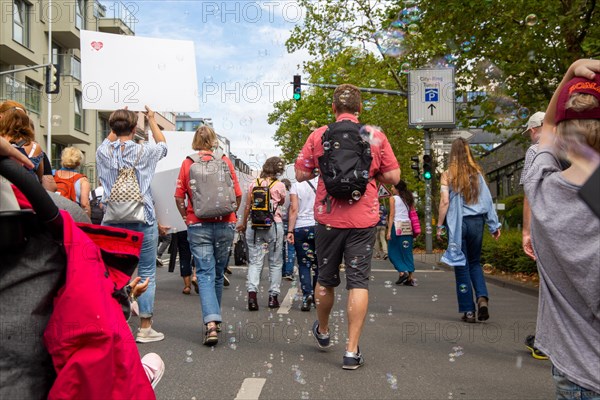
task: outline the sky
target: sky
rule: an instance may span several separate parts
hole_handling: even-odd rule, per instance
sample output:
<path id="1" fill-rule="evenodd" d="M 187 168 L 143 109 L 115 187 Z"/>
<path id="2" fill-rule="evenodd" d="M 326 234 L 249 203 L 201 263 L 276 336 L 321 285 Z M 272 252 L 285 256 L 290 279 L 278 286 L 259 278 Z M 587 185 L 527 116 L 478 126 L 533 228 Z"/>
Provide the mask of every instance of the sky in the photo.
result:
<path id="1" fill-rule="evenodd" d="M 277 126 L 268 124 L 267 119 L 275 101 L 291 98 L 292 94 L 291 82 L 294 74 L 300 73 L 302 62 L 307 60 L 308 54 L 303 51 L 288 54 L 284 44 L 294 26 L 302 21 L 303 11 L 294 0 L 264 1 L 157 1 L 123 2 L 135 17 L 135 36 L 194 41 L 197 75 L 200 97 L 200 112 L 189 114 L 196 117 L 212 118 L 216 132 L 230 140 L 232 153 L 251 165 L 262 164 L 267 157 L 281 154 L 272 138 Z M 101 1 L 110 10 L 113 2 Z"/>

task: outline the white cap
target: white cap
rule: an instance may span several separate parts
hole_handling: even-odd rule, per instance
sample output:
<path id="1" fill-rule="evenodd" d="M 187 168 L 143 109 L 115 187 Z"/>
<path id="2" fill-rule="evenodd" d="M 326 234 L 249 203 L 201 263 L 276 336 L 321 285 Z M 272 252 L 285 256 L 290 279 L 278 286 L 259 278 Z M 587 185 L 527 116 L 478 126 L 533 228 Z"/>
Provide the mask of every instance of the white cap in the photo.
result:
<path id="1" fill-rule="evenodd" d="M 542 126 L 544 118 L 545 118 L 545 112 L 535 112 L 529 119 L 526 126 L 526 130 L 521 133 L 523 134 L 528 133 L 530 129 Z"/>

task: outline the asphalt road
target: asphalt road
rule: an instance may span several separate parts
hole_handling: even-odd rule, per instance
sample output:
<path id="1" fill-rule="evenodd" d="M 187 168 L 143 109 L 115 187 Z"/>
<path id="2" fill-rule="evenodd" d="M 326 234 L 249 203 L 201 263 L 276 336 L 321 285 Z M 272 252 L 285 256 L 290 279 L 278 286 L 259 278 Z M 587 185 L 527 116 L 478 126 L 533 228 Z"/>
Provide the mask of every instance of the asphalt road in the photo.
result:
<path id="1" fill-rule="evenodd" d="M 347 326 L 345 306 L 346 290 L 337 290 L 331 326 L 338 343 L 325 352 L 318 349 L 309 331 L 317 312 L 301 312 L 298 299 L 286 307 L 297 290 L 293 283 L 284 280 L 281 297 L 289 296 L 281 309 L 273 311 L 267 308 L 267 276 L 263 276 L 258 313 L 246 310 L 245 268 L 234 267 L 230 287 L 225 288 L 223 298 L 223 329 L 218 346 L 211 348 L 202 345 L 202 327 L 199 297 L 194 294 L 187 296 L 181 293 L 183 284 L 178 272 L 169 273 L 166 268 L 159 268 L 154 321 L 154 328 L 166 335 L 165 341 L 138 345 L 141 355 L 151 352 L 160 353 L 166 364 L 166 372 L 156 389 L 158 399 L 500 399 L 546 399 L 554 397 L 549 361 L 534 360 L 523 345 L 524 337 L 534 331 L 538 297 L 488 283 L 491 319 L 485 323 L 467 324 L 460 321 L 454 289 L 454 273 L 417 263 L 418 287 L 394 286 L 397 275 L 388 261 L 374 261 L 370 291 L 370 306 L 360 344 L 366 364 L 355 372 L 341 369 Z"/>

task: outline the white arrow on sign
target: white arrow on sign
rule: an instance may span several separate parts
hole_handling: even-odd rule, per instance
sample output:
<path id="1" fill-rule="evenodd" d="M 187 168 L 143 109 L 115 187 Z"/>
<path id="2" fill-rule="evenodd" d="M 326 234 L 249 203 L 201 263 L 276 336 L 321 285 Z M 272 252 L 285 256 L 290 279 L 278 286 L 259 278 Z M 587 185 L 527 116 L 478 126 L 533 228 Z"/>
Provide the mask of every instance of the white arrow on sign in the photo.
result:
<path id="1" fill-rule="evenodd" d="M 389 190 L 383 185 L 379 185 L 378 192 L 378 197 L 381 198 L 386 198 L 391 196 L 391 194 Z"/>

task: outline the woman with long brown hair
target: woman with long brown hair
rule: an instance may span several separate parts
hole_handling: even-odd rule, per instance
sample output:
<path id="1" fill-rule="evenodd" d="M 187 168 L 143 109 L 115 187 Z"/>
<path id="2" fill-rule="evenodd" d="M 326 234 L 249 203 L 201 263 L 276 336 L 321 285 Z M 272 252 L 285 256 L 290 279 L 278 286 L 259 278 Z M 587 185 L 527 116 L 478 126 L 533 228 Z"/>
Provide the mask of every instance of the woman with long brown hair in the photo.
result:
<path id="1" fill-rule="evenodd" d="M 448 248 L 440 261 L 454 267 L 459 311 L 463 313 L 462 320 L 469 323 L 476 323 L 475 308 L 473 297 L 473 290 L 477 301 L 477 320 L 484 321 L 489 319 L 488 305 L 489 297 L 480 261 L 484 224 L 488 225 L 489 230 L 496 241 L 500 236 L 500 227 L 489 190 L 483 176 L 482 168 L 473 159 L 468 142 L 459 137 L 452 144 L 449 159 L 448 169 L 441 175 L 441 196 L 438 219 L 437 236 L 441 237 L 444 220 L 448 233 Z"/>
<path id="2" fill-rule="evenodd" d="M 0 104 L 0 137 L 2 137 L 12 144 L 22 153 L 28 157 L 35 167 L 31 170 L 37 177 L 41 183 L 44 173 L 44 168 L 43 163 L 44 155 L 41 147 L 35 140 L 35 134 L 32 128 L 29 117 L 23 105 L 12 100 L 8 100 Z"/>

